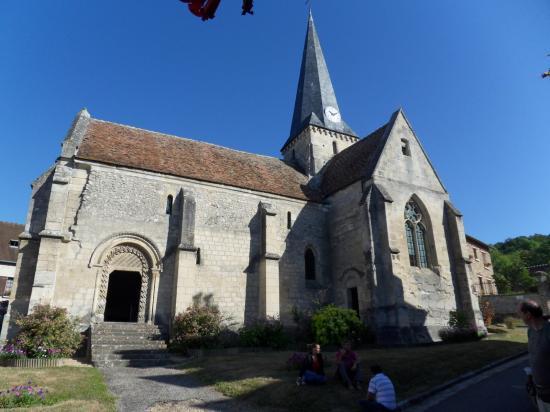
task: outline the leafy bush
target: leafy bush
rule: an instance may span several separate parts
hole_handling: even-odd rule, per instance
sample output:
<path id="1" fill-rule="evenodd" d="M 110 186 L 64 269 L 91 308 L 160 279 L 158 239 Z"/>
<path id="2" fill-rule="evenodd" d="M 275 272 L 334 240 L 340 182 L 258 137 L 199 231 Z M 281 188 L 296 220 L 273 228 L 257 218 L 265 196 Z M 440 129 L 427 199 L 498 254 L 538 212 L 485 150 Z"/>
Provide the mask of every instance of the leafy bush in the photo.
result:
<path id="1" fill-rule="evenodd" d="M 220 334 L 224 326 L 224 317 L 216 306 L 208 304 L 205 305 L 195 304 L 176 316 L 173 321 L 172 328 L 172 347 L 184 350 L 191 348 L 211 348 L 218 345 Z"/>
<path id="2" fill-rule="evenodd" d="M 54 307 L 49 305 L 37 305 L 29 315 L 23 316 L 17 316 L 16 325 L 20 328 L 12 343 L 16 347 L 24 351 L 29 358 L 39 358 L 68 357 L 72 356 L 81 343 L 82 338 L 78 330 L 78 320 L 69 317 L 66 309 Z"/>
<path id="3" fill-rule="evenodd" d="M 315 340 L 322 345 L 331 344 L 338 344 L 345 340 L 360 340 L 365 334 L 365 327 L 354 310 L 337 307 L 333 305 L 328 305 L 317 311 L 312 317 L 312 328 Z"/>
<path id="4" fill-rule="evenodd" d="M 495 312 L 493 306 L 490 301 L 485 301 L 481 303 L 480 307 L 485 325 L 488 326 L 492 324 L 494 318 Z"/>
<path id="5" fill-rule="evenodd" d="M 464 312 L 460 311 L 450 311 L 449 314 L 450 315 L 449 319 L 448 324 L 450 328 L 467 329 L 471 326 L 467 316 Z"/>
<path id="6" fill-rule="evenodd" d="M 267 320 L 261 320 L 249 325 L 244 326 L 239 329 L 239 337 L 241 345 L 247 347 L 270 347 L 274 349 L 283 349 L 288 345 L 289 339 L 281 322 L 276 319 L 269 319 Z"/>
<path id="7" fill-rule="evenodd" d="M 288 370 L 299 370 L 302 366 L 307 355 L 307 353 L 303 352 L 295 352 L 287 359 L 286 364 L 286 366 Z"/>
<path id="8" fill-rule="evenodd" d="M 45 404 L 47 390 L 32 386 L 32 382 L 29 381 L 27 385 L 23 385 L 15 386 L 5 392 L 0 392 L 0 408 L 11 408 L 26 407 L 41 404 Z"/>
<path id="9" fill-rule="evenodd" d="M 486 333 L 484 331 L 480 331 L 476 328 L 463 328 L 450 327 L 439 330 L 439 337 L 445 342 L 449 342 L 456 343 L 461 342 L 476 341 L 481 339 L 485 337 Z"/>
<path id="10" fill-rule="evenodd" d="M 0 351 L 0 360 L 7 359 L 16 359 L 25 358 L 26 356 L 26 352 L 22 349 L 13 344 L 9 343 L 8 342 Z"/>

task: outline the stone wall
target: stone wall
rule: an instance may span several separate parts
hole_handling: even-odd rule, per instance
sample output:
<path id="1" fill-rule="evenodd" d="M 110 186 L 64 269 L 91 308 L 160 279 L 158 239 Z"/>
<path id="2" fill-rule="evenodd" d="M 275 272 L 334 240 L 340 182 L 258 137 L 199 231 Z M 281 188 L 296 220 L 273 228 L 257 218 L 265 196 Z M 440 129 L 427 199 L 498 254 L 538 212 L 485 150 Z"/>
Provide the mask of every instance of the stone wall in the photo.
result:
<path id="1" fill-rule="evenodd" d="M 467 239 L 468 254 L 471 261 L 471 266 L 474 277 L 474 290 L 477 295 L 496 295 L 498 292 L 494 281 L 493 270 L 490 253 L 488 249 L 472 241 L 468 241 L 469 237 Z"/>
<path id="2" fill-rule="evenodd" d="M 279 297 L 282 321 L 291 322 L 291 306 L 309 307 L 319 290 L 330 287 L 329 264 L 330 255 L 328 245 L 325 220 L 326 211 L 322 205 L 239 189 L 150 173 L 87 163 L 79 163 L 74 167 L 67 167 L 70 178 L 61 197 L 65 202 L 60 209 L 65 212 L 64 216 L 55 215 L 56 228 L 69 234 L 69 239 L 55 239 L 40 237 L 42 225 L 30 226 L 30 237 L 41 241 L 30 240 L 27 248 L 34 244 L 34 253 L 24 254 L 19 276 L 18 304 L 21 309 L 25 309 L 25 295 L 30 295 L 29 286 L 34 284 L 34 266 L 55 259 L 55 286 L 49 301 L 55 305 L 68 308 L 72 314 L 81 317 L 84 323 L 91 321 L 101 269 L 95 259 L 104 245 L 117 236 L 130 235 L 144 239 L 160 252 L 162 263 L 156 299 L 156 322 L 167 324 L 171 316 L 178 235 L 178 206 L 175 201 L 172 215 L 166 213 L 167 196 L 172 195 L 176 201 L 181 188 L 194 195 L 196 206 L 194 241 L 197 251 L 194 283 L 187 285 L 189 296 L 208 297 L 236 322 L 254 321 L 259 315 L 259 275 L 261 259 L 261 218 L 258 205 L 263 201 L 272 205 L 274 213 L 270 239 L 279 256 L 280 288 Z M 304 253 L 307 246 L 315 253 L 317 278 L 315 282 L 306 282 L 304 275 Z M 43 220 L 45 201 L 35 201 L 30 220 L 36 223 Z M 47 243 L 53 243 L 46 253 L 36 252 L 36 245 L 44 252 Z M 48 295 L 37 295 L 37 301 L 48 300 Z M 291 216 L 291 228 L 287 228 L 288 212 Z M 186 300 L 184 306 L 192 303 Z"/>
<path id="3" fill-rule="evenodd" d="M 502 316 L 517 316 L 518 307 L 521 302 L 528 299 L 533 300 L 539 303 L 543 309 L 545 315 L 550 315 L 550 297 L 545 295 L 537 294 L 522 294 L 520 295 L 493 295 L 481 296 L 479 297 L 480 303 L 488 302 L 494 307 L 495 315 Z"/>

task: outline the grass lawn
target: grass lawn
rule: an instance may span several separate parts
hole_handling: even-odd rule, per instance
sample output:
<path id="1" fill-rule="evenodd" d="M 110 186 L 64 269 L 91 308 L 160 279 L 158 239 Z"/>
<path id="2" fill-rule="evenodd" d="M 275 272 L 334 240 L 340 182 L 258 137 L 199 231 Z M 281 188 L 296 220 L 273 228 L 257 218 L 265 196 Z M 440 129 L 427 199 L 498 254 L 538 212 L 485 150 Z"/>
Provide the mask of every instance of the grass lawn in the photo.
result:
<path id="1" fill-rule="evenodd" d="M 267 352 L 265 353 L 252 353 L 228 356 L 215 356 L 199 359 L 183 367 L 185 373 L 193 375 L 205 384 L 214 386 L 217 390 L 225 395 L 252 403 L 264 408 L 279 408 L 292 411 L 348 411 L 357 409 L 357 401 L 365 396 L 364 393 L 348 390 L 338 383 L 333 381 L 322 387 L 295 386 L 295 380 L 298 372 L 286 370 L 285 363 L 292 352 Z M 505 333 L 494 334 L 482 341 L 452 344 L 440 344 L 403 348 L 366 348 L 358 351 L 365 374 L 368 380 L 368 365 L 375 362 L 381 364 L 395 384 L 399 401 L 495 361 L 521 352 L 526 350 L 526 330 L 523 326 L 511 330 L 502 329 Z M 335 353 L 324 353 L 327 365 L 326 372 L 329 378 L 333 377 Z"/>
<path id="2" fill-rule="evenodd" d="M 48 406 L 35 406 L 29 409 L 36 411 L 53 411 L 60 412 L 79 411 L 103 412 L 116 410 L 114 396 L 109 393 L 99 370 L 91 367 L 67 367 L 36 369 L 0 367 L 0 392 L 16 385 L 26 384 L 30 380 L 34 386 L 38 386 L 48 390 L 48 394 L 46 398 Z"/>

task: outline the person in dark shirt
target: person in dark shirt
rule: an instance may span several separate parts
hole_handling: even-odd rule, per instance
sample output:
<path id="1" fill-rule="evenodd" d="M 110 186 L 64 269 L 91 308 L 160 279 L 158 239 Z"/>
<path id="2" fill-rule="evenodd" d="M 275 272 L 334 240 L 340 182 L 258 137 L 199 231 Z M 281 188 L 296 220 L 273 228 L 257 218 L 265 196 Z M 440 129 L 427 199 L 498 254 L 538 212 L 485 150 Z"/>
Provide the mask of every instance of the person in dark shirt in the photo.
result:
<path id="1" fill-rule="evenodd" d="M 357 354 L 352 349 L 351 342 L 347 341 L 342 344 L 342 348 L 337 352 L 336 357 L 337 368 L 336 375 L 344 384 L 348 388 L 351 386 L 360 391 L 363 380 L 362 373 L 358 360 Z"/>
<path id="2" fill-rule="evenodd" d="M 541 306 L 537 303 L 531 300 L 526 300 L 519 305 L 519 314 L 524 322 L 528 327 L 528 343 L 529 359 L 532 373 L 529 377 L 528 385 L 535 387 L 537 404 L 540 412 L 550 412 L 550 324 L 543 314 Z"/>
<path id="3" fill-rule="evenodd" d="M 321 353 L 321 349 L 319 343 L 315 343 L 311 345 L 310 351 L 304 360 L 300 372 L 299 376 L 296 382 L 298 386 L 306 384 L 322 384 L 326 383 L 326 377 L 324 371 L 324 364 L 323 357 Z"/>

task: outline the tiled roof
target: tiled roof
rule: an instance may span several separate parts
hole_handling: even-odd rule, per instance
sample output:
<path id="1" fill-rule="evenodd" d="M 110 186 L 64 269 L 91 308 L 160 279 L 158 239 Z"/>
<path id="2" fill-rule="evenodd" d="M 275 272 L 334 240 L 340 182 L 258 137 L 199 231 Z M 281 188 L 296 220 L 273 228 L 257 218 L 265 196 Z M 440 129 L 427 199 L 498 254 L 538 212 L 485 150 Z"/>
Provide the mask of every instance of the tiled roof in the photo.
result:
<path id="1" fill-rule="evenodd" d="M 91 119 L 76 157 L 82 159 L 122 166 L 215 183 L 304 200 L 315 200 L 315 195 L 306 189 L 307 177 L 277 158 L 250 154 L 210 144 L 103 121 Z"/>
<path id="2" fill-rule="evenodd" d="M 490 246 L 476 238 L 470 235 L 466 234 L 465 236 L 468 243 L 475 244 L 480 247 L 485 249 L 488 250 L 490 249 Z"/>
<path id="3" fill-rule="evenodd" d="M 0 221 L 0 261 L 14 262 L 15 263 L 17 259 L 18 248 L 10 247 L 10 240 L 14 240 L 19 241 L 18 237 L 24 230 L 24 225 L 15 223 L 5 222 Z"/>
<path id="4" fill-rule="evenodd" d="M 324 196 L 328 196 L 361 179 L 368 180 L 371 176 L 381 151 L 381 147 L 384 141 L 385 132 L 388 125 L 387 123 L 366 137 L 334 156 L 327 164 L 322 178 L 321 189 Z"/>

